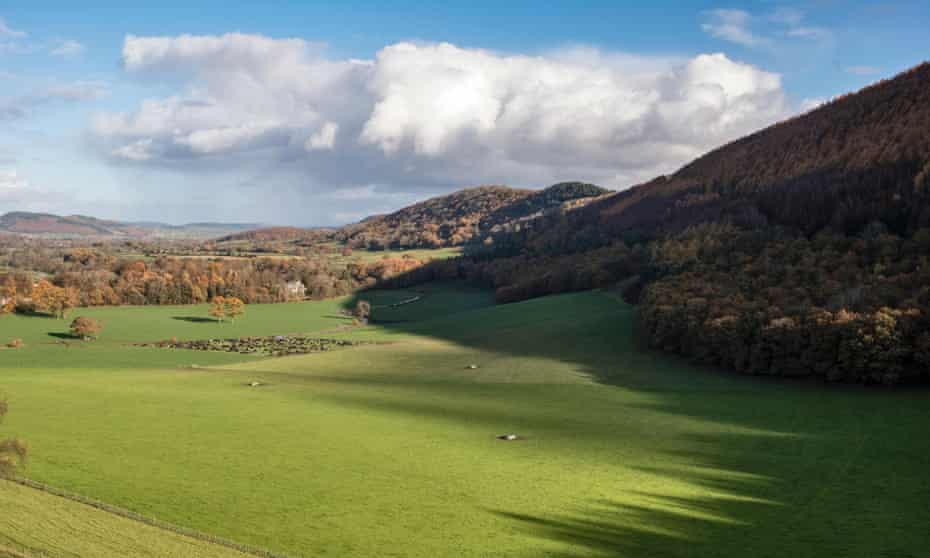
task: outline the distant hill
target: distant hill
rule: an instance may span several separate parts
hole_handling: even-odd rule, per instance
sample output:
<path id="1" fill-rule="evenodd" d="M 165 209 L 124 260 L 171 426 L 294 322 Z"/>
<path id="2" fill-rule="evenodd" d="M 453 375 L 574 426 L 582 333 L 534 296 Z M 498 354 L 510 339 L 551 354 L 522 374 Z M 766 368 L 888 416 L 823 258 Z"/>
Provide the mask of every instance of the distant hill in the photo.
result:
<path id="1" fill-rule="evenodd" d="M 256 228 L 257 224 L 211 223 L 194 223 L 183 225 L 171 225 L 154 222 L 120 222 L 79 215 L 63 216 L 45 213 L 19 212 L 10 212 L 0 216 L 0 232 L 34 235 L 69 237 L 161 237 L 207 238 L 244 230 Z"/>
<path id="2" fill-rule="evenodd" d="M 76 236 L 109 236 L 118 235 L 127 236 L 144 234 L 141 229 L 126 224 L 77 215 L 69 216 L 60 216 L 42 213 L 16 212 L 11 212 L 0 216 L 0 230 L 13 233 L 45 235 Z"/>
<path id="3" fill-rule="evenodd" d="M 567 203 L 584 199 L 592 199 L 609 191 L 593 185 L 575 182 L 558 184 L 540 191 L 499 186 L 484 186 L 466 189 L 420 202 L 386 215 L 372 216 L 356 224 L 343 227 L 336 232 L 335 238 L 353 247 L 384 248 L 421 248 L 455 246 L 481 240 L 490 232 L 507 228 L 521 220 L 535 218 L 547 212 L 557 210 Z"/>

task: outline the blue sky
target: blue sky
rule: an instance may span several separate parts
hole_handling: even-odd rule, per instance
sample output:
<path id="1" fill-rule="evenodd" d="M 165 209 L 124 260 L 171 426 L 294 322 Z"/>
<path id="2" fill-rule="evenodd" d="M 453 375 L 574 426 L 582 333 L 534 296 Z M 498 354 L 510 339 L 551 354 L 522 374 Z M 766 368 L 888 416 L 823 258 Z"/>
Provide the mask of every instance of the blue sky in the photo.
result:
<path id="1" fill-rule="evenodd" d="M 420 197 L 494 181 L 536 188 L 561 179 L 586 179 L 618 189 L 674 169 L 706 149 L 926 60 L 930 51 L 930 1 L 694 2 L 422 2 L 92 2 L 36 2 L 0 2 L 0 211 L 21 209 L 88 213 L 120 219 L 233 220 L 302 224 L 332 224 L 397 207 Z"/>

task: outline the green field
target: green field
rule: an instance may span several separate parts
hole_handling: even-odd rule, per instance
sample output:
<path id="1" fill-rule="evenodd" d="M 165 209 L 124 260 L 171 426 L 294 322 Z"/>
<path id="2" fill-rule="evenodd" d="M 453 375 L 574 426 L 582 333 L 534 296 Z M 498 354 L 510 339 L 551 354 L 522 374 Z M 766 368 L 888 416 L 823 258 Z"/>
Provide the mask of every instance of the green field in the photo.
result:
<path id="1" fill-rule="evenodd" d="M 246 558 L 248 554 L 158 528 L 31 488 L 0 480 L 0 553 L 0 557 L 39 554 L 44 552 L 53 555 L 82 556 L 114 556 L 117 551 L 124 556 L 161 557 L 165 556 Z"/>
<path id="2" fill-rule="evenodd" d="M 251 307 L 235 325 L 175 318 L 205 316 L 205 308 L 111 308 L 80 312 L 106 321 L 107 332 L 95 343 L 56 344 L 67 323 L 43 318 L 0 317 L 0 339 L 22 337 L 26 348 L 0 351 L 0 390 L 9 398 L 10 412 L 0 436 L 15 434 L 30 442 L 29 478 L 203 532 L 295 556 L 551 556 L 556 557 L 663 556 L 922 556 L 930 546 L 928 391 L 840 387 L 742 377 L 699 368 L 635 347 L 634 310 L 609 293 L 588 292 L 494 307 L 490 293 L 436 284 L 422 290 L 370 293 L 376 324 L 349 330 L 338 310 L 352 300 Z M 328 353 L 274 359 L 126 346 L 130 341 L 300 333 L 378 342 Z M 65 555 L 53 519 L 33 525 L 31 540 L 53 555 Z M 112 556 L 129 555 L 116 531 L 108 543 Z M 11 522 L 0 520 L 0 543 L 13 538 Z M 383 306 L 418 294 L 424 299 L 395 309 Z M 503 443 L 494 436 L 514 431 L 526 439 Z M 40 501 L 15 504 L 14 509 L 36 506 L 53 515 Z M 257 388 L 244 386 L 255 379 L 267 385 Z"/>

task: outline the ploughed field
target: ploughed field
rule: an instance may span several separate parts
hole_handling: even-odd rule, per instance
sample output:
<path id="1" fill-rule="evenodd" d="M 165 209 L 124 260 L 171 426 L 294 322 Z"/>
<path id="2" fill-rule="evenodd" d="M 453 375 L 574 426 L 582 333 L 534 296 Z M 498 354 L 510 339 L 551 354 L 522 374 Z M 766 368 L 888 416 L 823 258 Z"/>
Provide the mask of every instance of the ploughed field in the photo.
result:
<path id="1" fill-rule="evenodd" d="M 796 556 L 920 556 L 930 548 L 930 436 L 930 392 L 834 386 L 743 377 L 701 368 L 636 347 L 634 309 L 607 292 L 588 292 L 493 307 L 491 294 L 454 285 L 430 285 L 423 289 L 372 293 L 374 323 L 356 328 L 342 312 L 353 300 L 248 307 L 245 316 L 225 325 L 207 320 L 206 307 L 103 308 L 74 311 L 106 322 L 101 339 L 86 343 L 66 338 L 67 321 L 36 317 L 0 316 L 0 341 L 22 337 L 25 347 L 0 350 L 0 390 L 11 404 L 0 438 L 16 435 L 30 442 L 27 478 L 191 529 L 292 556 Z M 164 531 L 17 485 L 0 482 L 0 546 L 24 554 L 109 556 L 177 554 L 176 545 L 193 545 L 190 555 L 223 556 L 233 552 Z M 333 350 L 276 358 L 235 352 L 145 346 L 174 337 L 181 341 L 290 335 L 359 342 Z M 417 302 L 389 308 L 387 304 L 419 297 Z M 519 435 L 514 442 L 496 438 L 508 432 Z"/>

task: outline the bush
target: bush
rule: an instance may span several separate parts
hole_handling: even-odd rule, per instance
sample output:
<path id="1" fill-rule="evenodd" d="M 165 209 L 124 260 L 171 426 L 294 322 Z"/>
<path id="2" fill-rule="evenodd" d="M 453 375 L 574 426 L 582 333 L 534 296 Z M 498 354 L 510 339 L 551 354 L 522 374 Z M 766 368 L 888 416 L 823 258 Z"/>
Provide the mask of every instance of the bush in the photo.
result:
<path id="1" fill-rule="evenodd" d="M 82 316 L 78 316 L 71 324 L 70 329 L 73 336 L 79 338 L 86 340 L 93 339 L 103 330 L 103 324 L 99 321 L 92 318 Z"/>
<path id="2" fill-rule="evenodd" d="M 23 340 L 19 338 L 15 338 L 13 339 L 7 343 L 7 347 L 13 349 L 21 348 L 24 344 Z"/>

